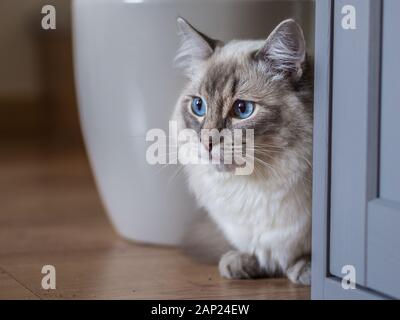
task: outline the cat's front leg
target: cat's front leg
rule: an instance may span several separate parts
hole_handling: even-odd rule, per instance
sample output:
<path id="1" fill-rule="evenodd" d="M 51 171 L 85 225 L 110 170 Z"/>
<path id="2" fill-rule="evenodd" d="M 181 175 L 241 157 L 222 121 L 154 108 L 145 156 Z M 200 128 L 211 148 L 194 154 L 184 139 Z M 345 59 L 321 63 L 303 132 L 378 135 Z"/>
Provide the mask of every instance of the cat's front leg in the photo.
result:
<path id="1" fill-rule="evenodd" d="M 311 261 L 309 257 L 305 257 L 298 260 L 291 266 L 287 269 L 286 274 L 289 279 L 294 283 L 296 284 L 309 285 L 311 284 Z"/>
<path id="2" fill-rule="evenodd" d="M 251 254 L 243 253 L 236 251 L 229 251 L 222 256 L 219 262 L 219 271 L 222 277 L 229 279 L 250 279 L 259 278 L 263 276 L 263 272 L 258 260 L 256 256 Z"/>

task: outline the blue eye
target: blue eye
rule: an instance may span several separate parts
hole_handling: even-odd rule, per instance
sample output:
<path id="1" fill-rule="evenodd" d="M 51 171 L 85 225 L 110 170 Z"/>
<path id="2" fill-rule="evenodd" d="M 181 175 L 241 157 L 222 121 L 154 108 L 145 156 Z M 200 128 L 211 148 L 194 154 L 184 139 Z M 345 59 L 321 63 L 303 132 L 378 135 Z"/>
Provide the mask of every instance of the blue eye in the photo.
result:
<path id="1" fill-rule="evenodd" d="M 236 100 L 233 106 L 233 110 L 236 116 L 241 119 L 245 119 L 250 117 L 253 114 L 255 107 L 253 102 L 241 100 Z"/>
<path id="2" fill-rule="evenodd" d="M 206 113 L 206 104 L 202 98 L 196 97 L 192 100 L 192 102 L 191 106 L 194 114 L 200 117 L 203 117 Z"/>

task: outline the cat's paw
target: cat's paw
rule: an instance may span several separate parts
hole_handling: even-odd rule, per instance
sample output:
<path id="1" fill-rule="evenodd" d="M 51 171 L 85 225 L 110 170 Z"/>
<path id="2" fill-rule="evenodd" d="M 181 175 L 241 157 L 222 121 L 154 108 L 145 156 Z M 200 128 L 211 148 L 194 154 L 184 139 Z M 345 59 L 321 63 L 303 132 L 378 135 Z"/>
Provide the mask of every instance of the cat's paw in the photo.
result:
<path id="1" fill-rule="evenodd" d="M 308 259 L 302 259 L 297 261 L 294 265 L 289 268 L 286 273 L 288 278 L 294 283 L 296 284 L 307 285 L 311 285 L 311 261 Z"/>
<path id="2" fill-rule="evenodd" d="M 261 276 L 261 269 L 257 257 L 251 254 L 241 253 L 237 251 L 229 251 L 220 258 L 219 265 L 219 271 L 221 276 L 228 279 L 248 279 L 257 278 Z"/>

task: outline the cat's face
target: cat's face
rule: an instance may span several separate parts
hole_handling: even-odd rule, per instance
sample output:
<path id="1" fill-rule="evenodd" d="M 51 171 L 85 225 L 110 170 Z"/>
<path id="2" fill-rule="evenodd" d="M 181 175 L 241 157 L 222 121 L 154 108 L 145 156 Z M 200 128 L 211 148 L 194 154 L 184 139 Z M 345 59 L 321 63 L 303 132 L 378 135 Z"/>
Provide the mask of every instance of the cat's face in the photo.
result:
<path id="1" fill-rule="evenodd" d="M 249 142 L 245 134 L 246 128 L 254 132 L 254 140 L 251 145 L 251 154 L 246 156 L 242 154 L 243 158 L 253 162 L 255 166 L 266 169 L 273 164 L 281 152 L 299 142 L 303 138 L 301 126 L 308 126 L 305 107 L 298 91 L 303 74 L 303 68 L 305 60 L 305 45 L 302 31 L 293 20 L 284 21 L 270 36 L 267 41 L 235 41 L 225 44 L 211 39 L 198 32 L 183 19 L 178 19 L 182 40 L 182 48 L 178 55 L 188 75 L 189 82 L 180 99 L 178 108 L 186 128 L 195 130 L 199 135 L 202 149 L 198 157 L 210 157 L 214 160 L 212 164 L 218 171 L 231 171 L 239 165 L 235 160 L 224 163 L 224 142 L 212 139 L 220 132 L 242 132 L 240 145 L 247 146 Z"/>

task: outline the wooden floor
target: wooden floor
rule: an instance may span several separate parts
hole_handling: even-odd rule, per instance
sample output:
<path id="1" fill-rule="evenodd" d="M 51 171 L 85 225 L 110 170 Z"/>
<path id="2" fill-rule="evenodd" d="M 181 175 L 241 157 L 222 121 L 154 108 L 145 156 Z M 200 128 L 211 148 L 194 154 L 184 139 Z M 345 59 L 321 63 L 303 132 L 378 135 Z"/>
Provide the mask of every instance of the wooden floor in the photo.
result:
<path id="1" fill-rule="evenodd" d="M 221 279 L 215 266 L 207 266 L 197 265 L 181 254 L 177 249 L 137 245 L 121 239 L 110 226 L 94 186 L 87 161 L 83 152 L 52 151 L 36 146 L 37 147 L 7 148 L 2 150 L 0 160 L 0 299 L 194 299 L 308 299 L 310 294 L 309 288 L 296 286 L 283 279 L 278 279 L 243 281 L 232 281 Z M 56 290 L 45 290 L 41 288 L 42 266 L 50 264 L 56 267 Z"/>

